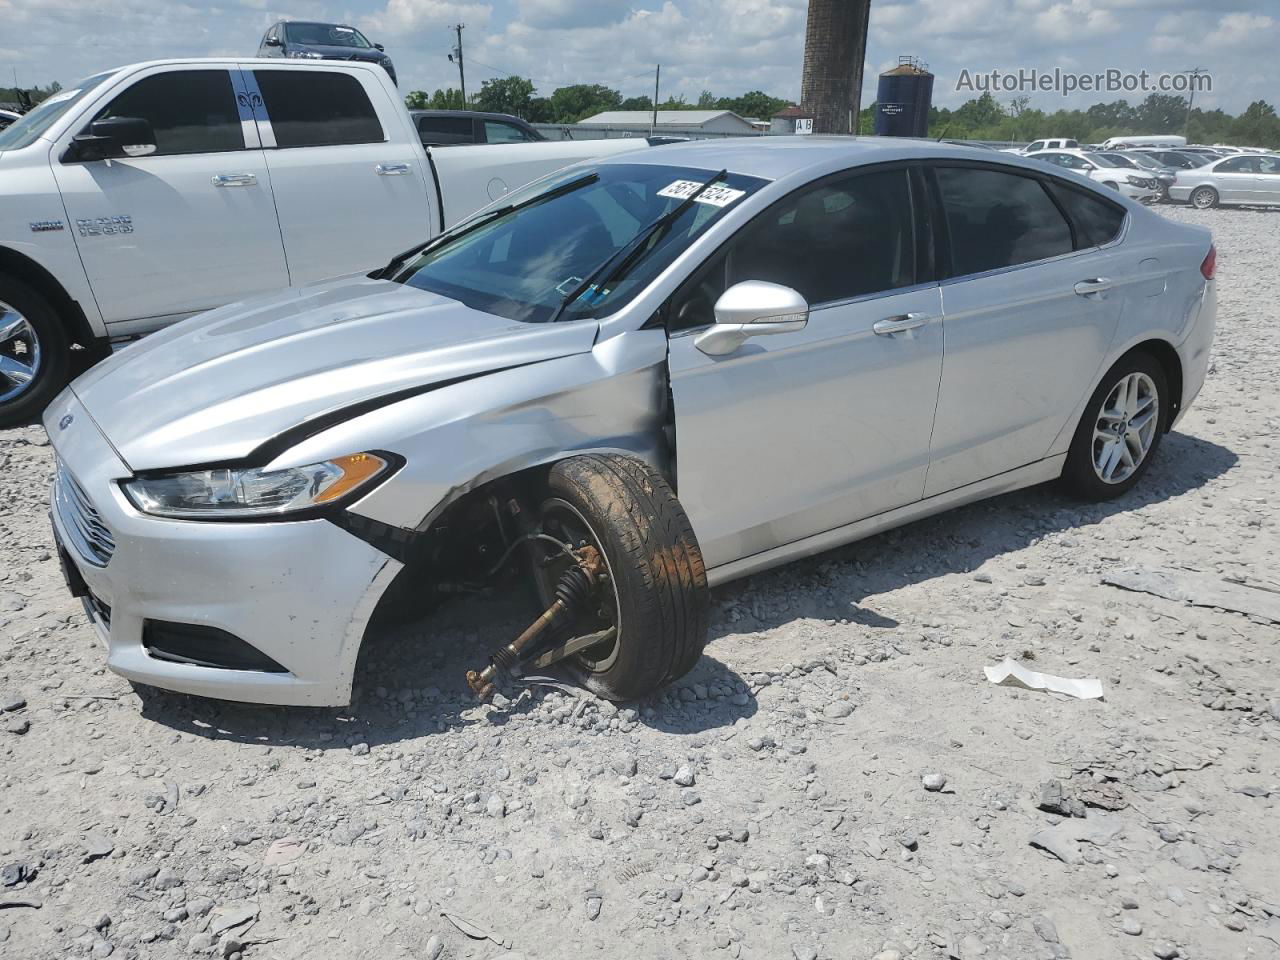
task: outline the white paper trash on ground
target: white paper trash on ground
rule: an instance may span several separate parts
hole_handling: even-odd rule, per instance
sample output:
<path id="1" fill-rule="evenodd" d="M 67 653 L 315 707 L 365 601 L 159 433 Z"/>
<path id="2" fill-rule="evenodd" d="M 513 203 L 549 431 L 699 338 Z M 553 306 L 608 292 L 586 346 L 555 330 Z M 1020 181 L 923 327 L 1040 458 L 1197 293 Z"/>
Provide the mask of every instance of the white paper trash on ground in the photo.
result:
<path id="1" fill-rule="evenodd" d="M 983 667 L 988 681 L 998 685 L 1020 686 L 1029 689 L 1060 693 L 1081 699 L 1100 699 L 1104 697 L 1104 691 L 1100 680 L 1095 678 L 1065 678 L 1030 670 L 1013 660 L 1007 658 L 998 665 Z"/>

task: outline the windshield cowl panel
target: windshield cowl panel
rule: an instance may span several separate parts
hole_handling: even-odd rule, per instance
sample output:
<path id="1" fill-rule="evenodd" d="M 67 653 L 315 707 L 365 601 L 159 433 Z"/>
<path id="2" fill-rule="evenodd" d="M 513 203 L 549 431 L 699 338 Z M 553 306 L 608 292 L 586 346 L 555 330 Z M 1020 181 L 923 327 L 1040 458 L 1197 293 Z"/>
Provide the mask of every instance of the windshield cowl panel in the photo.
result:
<path id="1" fill-rule="evenodd" d="M 396 274 L 395 281 L 456 299 L 473 308 L 521 322 L 536 323 L 599 317 L 621 309 L 713 223 L 768 181 L 727 173 L 690 203 L 688 199 L 715 171 L 648 164 L 604 164 L 561 171 L 509 197 L 516 209 L 479 212 L 490 219 L 466 230 L 463 235 L 428 249 Z M 584 290 L 583 284 L 632 244 L 635 248 Z M 645 238 L 645 231 L 683 206 L 683 210 Z"/>

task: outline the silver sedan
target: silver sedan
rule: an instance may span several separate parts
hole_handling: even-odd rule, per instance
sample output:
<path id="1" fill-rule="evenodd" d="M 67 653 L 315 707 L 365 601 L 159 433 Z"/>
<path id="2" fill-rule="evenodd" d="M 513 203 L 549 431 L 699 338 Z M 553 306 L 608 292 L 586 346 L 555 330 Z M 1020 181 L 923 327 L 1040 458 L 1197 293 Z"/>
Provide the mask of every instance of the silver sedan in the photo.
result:
<path id="1" fill-rule="evenodd" d="M 371 277 L 341 278 L 218 309 L 127 347 L 77 380 L 48 407 L 44 422 L 58 456 L 52 518 L 67 579 L 105 643 L 107 667 L 139 683 L 234 700 L 319 705 L 347 703 L 363 638 L 388 610 L 423 616 L 437 599 L 462 591 L 503 589 L 538 598 L 527 628 L 466 677 L 481 698 L 510 676 L 555 666 L 606 698 L 643 698 L 691 669 L 708 638 L 708 588 L 981 498 L 1052 480 L 1090 501 L 1120 497 L 1143 478 L 1163 437 L 1195 398 L 1205 378 L 1215 320 L 1214 252 L 1208 230 L 1171 222 L 1112 190 L 1038 161 L 918 140 L 781 137 L 672 145 L 570 168 L 518 191 Z"/>
<path id="2" fill-rule="evenodd" d="M 1212 162 L 1193 170 L 1179 170 L 1168 192 L 1171 199 L 1189 203 L 1198 208 L 1207 209 L 1222 204 L 1280 206 L 1280 156 L 1263 154 L 1240 154 Z"/>

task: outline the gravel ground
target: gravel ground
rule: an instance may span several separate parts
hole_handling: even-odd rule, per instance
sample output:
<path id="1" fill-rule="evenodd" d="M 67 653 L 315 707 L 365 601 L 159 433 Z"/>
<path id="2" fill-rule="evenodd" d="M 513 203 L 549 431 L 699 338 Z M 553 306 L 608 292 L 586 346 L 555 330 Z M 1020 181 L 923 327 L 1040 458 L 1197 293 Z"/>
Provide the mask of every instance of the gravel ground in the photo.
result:
<path id="1" fill-rule="evenodd" d="M 1247 958 L 1280 956 L 1280 694 L 1274 661 L 1278 626 L 1265 619 L 1104 586 L 1101 575 L 1130 566 L 1196 571 L 1279 591 L 1275 507 L 1280 364 L 1280 213 L 1168 209 L 1170 218 L 1210 225 L 1218 238 L 1221 305 L 1215 363 L 1204 392 L 1135 493 L 1111 506 L 1079 506 L 1047 487 L 1001 497 L 716 591 L 711 645 L 694 673 L 657 700 L 622 708 L 545 687 L 476 707 L 461 676 L 517 624 L 512 611 L 473 601 L 368 646 L 354 706 L 336 711 L 248 707 L 131 688 L 108 672 L 84 615 L 62 588 L 45 515 L 50 453 L 39 427 L 0 433 L 0 728 L 0 957 L 400 958 L 730 957 L 856 960 L 915 958 Z M 1085 702 L 986 683 L 981 668 L 1009 654 L 1050 673 L 1101 678 L 1107 699 Z"/>

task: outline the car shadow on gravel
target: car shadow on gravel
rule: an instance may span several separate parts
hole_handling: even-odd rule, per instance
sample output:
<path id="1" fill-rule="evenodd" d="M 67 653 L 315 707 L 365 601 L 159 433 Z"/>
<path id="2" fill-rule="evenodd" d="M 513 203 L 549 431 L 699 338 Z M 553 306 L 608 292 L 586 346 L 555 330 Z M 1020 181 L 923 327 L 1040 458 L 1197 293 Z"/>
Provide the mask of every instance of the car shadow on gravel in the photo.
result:
<path id="1" fill-rule="evenodd" d="M 524 680 L 502 685 L 492 708 L 480 705 L 465 683 L 465 671 L 485 665 L 490 650 L 516 636 L 536 614 L 517 599 L 487 593 L 451 598 L 427 618 L 373 630 L 363 644 L 355 675 L 353 703 L 346 707 L 313 708 L 253 705 L 221 701 L 136 686 L 144 718 L 190 735 L 270 746 L 345 750 L 358 743 L 374 746 L 414 741 L 466 727 L 486 727 L 496 731 L 532 713 L 573 733 L 587 715 L 607 721 L 616 717 L 667 732 L 689 734 L 730 726 L 755 712 L 757 703 L 739 674 L 707 654 L 677 686 L 690 692 L 683 699 L 677 689 L 639 703 L 609 705 L 552 670 L 545 680 Z"/>
<path id="2" fill-rule="evenodd" d="M 1127 495 L 1105 503 L 1084 502 L 1065 494 L 1052 482 L 961 507 L 719 588 L 713 594 L 717 612 L 711 627 L 711 639 L 778 627 L 807 617 L 845 620 L 870 627 L 892 629 L 899 624 L 864 602 L 866 598 L 948 574 L 974 572 L 987 560 L 1025 547 L 1047 535 L 1088 528 L 1118 514 L 1132 512 L 1186 494 L 1230 470 L 1239 460 L 1236 454 L 1224 446 L 1175 431 L 1165 436 L 1148 473 Z"/>

